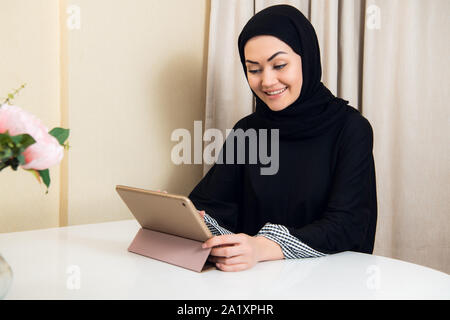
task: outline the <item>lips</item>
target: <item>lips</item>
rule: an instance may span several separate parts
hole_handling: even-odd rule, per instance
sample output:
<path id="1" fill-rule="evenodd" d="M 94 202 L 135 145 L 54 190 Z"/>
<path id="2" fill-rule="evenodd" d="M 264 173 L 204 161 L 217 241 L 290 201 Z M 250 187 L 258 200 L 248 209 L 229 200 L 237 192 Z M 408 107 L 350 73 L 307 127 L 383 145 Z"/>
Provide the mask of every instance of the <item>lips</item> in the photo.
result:
<path id="1" fill-rule="evenodd" d="M 277 90 L 264 91 L 265 94 L 269 96 L 274 96 L 282 94 L 283 92 L 287 90 L 287 87 L 283 87 L 285 88 L 275 89 Z"/>

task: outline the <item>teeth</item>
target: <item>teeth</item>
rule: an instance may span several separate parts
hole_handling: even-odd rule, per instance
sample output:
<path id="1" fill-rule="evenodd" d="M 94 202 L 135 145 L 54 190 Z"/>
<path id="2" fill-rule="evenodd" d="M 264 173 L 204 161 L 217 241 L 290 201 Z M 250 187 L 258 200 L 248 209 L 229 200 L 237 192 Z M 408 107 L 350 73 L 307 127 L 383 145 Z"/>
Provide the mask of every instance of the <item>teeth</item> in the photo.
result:
<path id="1" fill-rule="evenodd" d="M 286 87 L 282 89 L 276 91 L 266 92 L 266 94 L 271 95 L 275 95 L 279 94 L 283 92 L 288 88 Z"/>

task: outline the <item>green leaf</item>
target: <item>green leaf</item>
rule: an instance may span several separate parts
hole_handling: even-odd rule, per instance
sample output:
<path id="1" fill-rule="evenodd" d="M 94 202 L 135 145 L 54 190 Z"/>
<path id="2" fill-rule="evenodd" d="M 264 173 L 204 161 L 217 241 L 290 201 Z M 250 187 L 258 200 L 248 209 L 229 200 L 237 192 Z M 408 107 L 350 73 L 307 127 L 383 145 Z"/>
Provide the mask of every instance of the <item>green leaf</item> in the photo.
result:
<path id="1" fill-rule="evenodd" d="M 10 134 L 9 136 L 8 132 L 4 133 L 0 133 L 0 143 L 4 143 L 4 141 L 6 141 L 10 139 Z"/>
<path id="2" fill-rule="evenodd" d="M 8 133 L 4 134 L 0 134 L 0 150 L 10 149 L 9 144 L 12 143 L 11 137 L 10 137 Z"/>
<path id="3" fill-rule="evenodd" d="M 12 136 L 11 139 L 16 145 L 18 147 L 23 150 L 25 149 L 36 142 L 34 138 L 28 134 L 22 134 L 20 135 Z"/>
<path id="4" fill-rule="evenodd" d="M 67 139 L 69 137 L 70 129 L 66 129 L 58 127 L 56 127 L 49 131 L 49 134 L 53 136 L 57 139 L 60 144 L 60 145 L 64 145 L 64 143 Z"/>
<path id="5" fill-rule="evenodd" d="M 17 160 L 19 161 L 19 165 L 24 165 L 25 163 L 25 156 L 24 158 L 23 154 L 19 154 L 21 155 L 17 156 Z"/>
<path id="6" fill-rule="evenodd" d="M 1 161 L 0 162 L 0 171 L 1 171 L 7 167 L 10 165 L 5 163 Z"/>
<path id="7" fill-rule="evenodd" d="M 47 188 L 47 192 L 45 193 L 48 193 L 48 189 L 50 185 L 50 180 L 49 169 L 44 169 L 46 170 L 38 170 L 39 174 Z"/>
<path id="8" fill-rule="evenodd" d="M 0 151 L 0 161 L 5 160 L 7 160 L 13 156 L 13 154 L 11 150 L 12 149 L 6 148 L 4 150 Z"/>
<path id="9" fill-rule="evenodd" d="M 2 134 L 0 134 L 0 161 L 7 163 L 13 156 L 14 158 L 16 151 L 17 153 L 17 148 L 14 143 L 7 131 L 6 133 Z"/>
<path id="10" fill-rule="evenodd" d="M 10 159 L 9 161 L 11 168 L 15 171 L 17 171 L 17 169 L 20 163 L 19 162 L 18 158 L 15 157 L 15 158 Z"/>

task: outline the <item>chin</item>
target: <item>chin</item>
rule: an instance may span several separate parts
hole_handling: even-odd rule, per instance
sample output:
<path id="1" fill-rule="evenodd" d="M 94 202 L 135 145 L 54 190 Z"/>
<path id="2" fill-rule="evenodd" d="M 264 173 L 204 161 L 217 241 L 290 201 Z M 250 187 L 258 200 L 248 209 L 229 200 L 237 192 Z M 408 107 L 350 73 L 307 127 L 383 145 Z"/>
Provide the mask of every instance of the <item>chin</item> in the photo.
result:
<path id="1" fill-rule="evenodd" d="M 289 105 L 285 104 L 270 104 L 266 102 L 265 102 L 268 107 L 273 111 L 280 111 L 284 109 Z"/>

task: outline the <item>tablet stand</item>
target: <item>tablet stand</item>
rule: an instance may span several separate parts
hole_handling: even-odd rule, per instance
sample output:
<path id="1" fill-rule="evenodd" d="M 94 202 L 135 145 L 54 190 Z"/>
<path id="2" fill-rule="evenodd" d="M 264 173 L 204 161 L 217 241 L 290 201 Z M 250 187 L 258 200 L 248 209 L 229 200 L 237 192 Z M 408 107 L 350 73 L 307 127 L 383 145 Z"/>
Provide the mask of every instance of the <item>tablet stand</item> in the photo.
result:
<path id="1" fill-rule="evenodd" d="M 198 272 L 200 272 L 204 269 L 207 258 L 212 248 L 204 249 L 201 246 L 203 242 L 184 238 L 144 228 L 141 228 L 130 245 L 128 251 L 169 263 L 175 265 Z"/>

